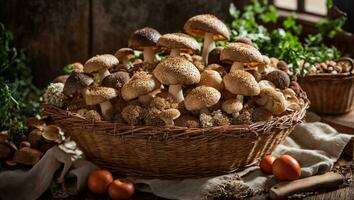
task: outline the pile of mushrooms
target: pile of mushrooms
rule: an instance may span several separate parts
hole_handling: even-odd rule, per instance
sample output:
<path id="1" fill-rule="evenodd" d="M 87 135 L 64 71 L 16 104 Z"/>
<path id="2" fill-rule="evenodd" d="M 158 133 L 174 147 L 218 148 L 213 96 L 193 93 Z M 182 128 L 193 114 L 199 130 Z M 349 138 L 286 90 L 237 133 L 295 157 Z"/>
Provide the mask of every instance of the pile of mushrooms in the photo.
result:
<path id="1" fill-rule="evenodd" d="M 53 93 L 57 96 L 64 94 L 62 107 L 74 112 L 79 117 L 94 121 L 109 121 L 131 125 L 199 127 L 221 126 L 235 124 L 247 124 L 268 120 L 275 116 L 280 116 L 300 109 L 304 102 L 299 96 L 300 89 L 298 83 L 289 80 L 287 65 L 284 61 L 262 55 L 249 38 L 239 38 L 235 41 L 231 41 L 224 47 L 215 47 L 215 40 L 230 40 L 230 33 L 226 25 L 214 15 L 198 15 L 189 19 L 184 26 L 185 33 L 173 33 L 161 34 L 155 29 L 147 27 L 135 31 L 128 40 L 128 47 L 119 49 L 113 54 L 97 55 L 87 60 L 82 69 L 76 69 L 67 77 L 55 84 L 64 84 L 54 91 L 48 92 L 48 97 Z M 198 43 L 194 36 L 204 38 L 203 44 Z M 54 102 L 56 106 L 62 105 L 48 99 L 48 103 Z M 137 51 L 141 52 L 142 57 L 136 57 Z M 168 54 L 158 54 L 164 51 Z"/>

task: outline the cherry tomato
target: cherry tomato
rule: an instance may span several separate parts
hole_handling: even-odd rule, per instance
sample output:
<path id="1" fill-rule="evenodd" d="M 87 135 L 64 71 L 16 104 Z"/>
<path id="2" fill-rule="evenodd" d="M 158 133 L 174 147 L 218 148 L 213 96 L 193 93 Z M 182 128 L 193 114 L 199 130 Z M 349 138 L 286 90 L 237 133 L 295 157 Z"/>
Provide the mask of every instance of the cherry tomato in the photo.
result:
<path id="1" fill-rule="evenodd" d="M 113 177 L 111 173 L 109 171 L 105 170 L 95 170 L 91 172 L 88 179 L 88 188 L 89 188 L 91 192 L 98 194 L 102 194 L 107 192 L 109 186 L 113 181 Z"/>
<path id="2" fill-rule="evenodd" d="M 275 159 L 275 157 L 271 155 L 265 155 L 262 159 L 259 165 L 262 172 L 267 174 L 271 174 L 272 172 L 272 166 Z"/>
<path id="3" fill-rule="evenodd" d="M 125 200 L 130 199 L 133 195 L 135 190 L 133 184 L 129 182 L 123 182 L 117 179 L 113 181 L 109 187 L 108 192 L 110 198 L 114 200 Z"/>

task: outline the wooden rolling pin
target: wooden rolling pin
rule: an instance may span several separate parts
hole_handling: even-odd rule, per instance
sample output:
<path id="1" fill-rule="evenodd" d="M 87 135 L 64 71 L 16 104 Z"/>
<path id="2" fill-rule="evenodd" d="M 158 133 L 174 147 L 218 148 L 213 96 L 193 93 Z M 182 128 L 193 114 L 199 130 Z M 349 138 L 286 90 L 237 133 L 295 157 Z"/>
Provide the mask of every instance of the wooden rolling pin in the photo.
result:
<path id="1" fill-rule="evenodd" d="M 329 188 L 337 186 L 343 184 L 344 180 L 343 176 L 337 173 L 331 172 L 329 172 L 322 175 L 318 175 L 305 178 L 289 182 L 282 182 L 277 184 L 271 188 L 269 194 L 271 199 L 282 199 L 290 195 L 303 192 L 310 191 L 321 188 Z"/>

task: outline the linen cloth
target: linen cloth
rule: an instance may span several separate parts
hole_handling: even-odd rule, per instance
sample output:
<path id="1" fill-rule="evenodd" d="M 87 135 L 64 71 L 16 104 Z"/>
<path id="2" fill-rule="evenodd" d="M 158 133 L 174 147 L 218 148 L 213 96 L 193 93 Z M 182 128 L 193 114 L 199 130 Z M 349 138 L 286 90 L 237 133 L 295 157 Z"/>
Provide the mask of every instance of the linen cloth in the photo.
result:
<path id="1" fill-rule="evenodd" d="M 222 176 L 194 179 L 175 180 L 143 179 L 132 179 L 136 184 L 138 190 L 146 192 L 150 192 L 158 196 L 170 199 L 189 200 L 212 199 L 221 196 L 226 197 L 241 198 L 249 195 L 253 195 L 264 191 L 268 191 L 270 187 L 274 185 L 276 181 L 272 175 L 266 175 L 261 172 L 258 166 L 250 166 L 242 171 Z M 298 160 L 301 165 L 301 177 L 306 177 L 318 174 L 322 174 L 331 170 L 334 164 L 340 156 L 345 146 L 350 140 L 352 136 L 338 133 L 335 129 L 328 125 L 320 122 L 313 122 L 311 123 L 303 123 L 297 126 L 294 130 L 285 140 L 282 144 L 278 145 L 272 153 L 275 156 L 285 154 L 289 154 Z"/>

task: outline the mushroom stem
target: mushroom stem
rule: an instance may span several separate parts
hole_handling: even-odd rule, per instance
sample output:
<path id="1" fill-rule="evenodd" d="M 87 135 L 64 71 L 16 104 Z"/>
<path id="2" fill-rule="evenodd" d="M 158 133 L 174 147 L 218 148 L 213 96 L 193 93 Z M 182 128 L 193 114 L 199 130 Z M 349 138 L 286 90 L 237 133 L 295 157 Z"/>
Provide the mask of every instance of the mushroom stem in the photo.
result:
<path id="1" fill-rule="evenodd" d="M 213 33 L 205 33 L 204 38 L 203 48 L 202 55 L 203 60 L 206 65 L 207 65 L 207 57 L 210 51 L 212 51 L 215 47 L 215 43 L 213 39 Z"/>
<path id="2" fill-rule="evenodd" d="M 180 54 L 180 49 L 171 49 L 170 56 L 179 56 Z"/>
<path id="3" fill-rule="evenodd" d="M 236 98 L 238 100 L 243 104 L 244 96 L 242 95 L 237 95 Z"/>
<path id="4" fill-rule="evenodd" d="M 112 116 L 113 112 L 111 111 L 113 111 L 113 107 L 110 101 L 107 101 L 100 103 L 100 106 L 103 118 L 106 120 L 110 120 Z"/>
<path id="5" fill-rule="evenodd" d="M 243 63 L 237 62 L 233 62 L 233 63 L 230 69 L 230 72 L 234 72 L 236 70 L 244 70 L 244 66 Z"/>
<path id="6" fill-rule="evenodd" d="M 155 59 L 155 55 L 153 51 L 152 47 L 144 47 L 143 54 L 144 58 L 144 62 L 153 63 Z"/>
<path id="7" fill-rule="evenodd" d="M 170 85 L 169 88 L 169 93 L 173 95 L 177 103 L 179 103 L 183 101 L 184 99 L 182 87 L 182 85 Z"/>
<path id="8" fill-rule="evenodd" d="M 106 76 L 110 75 L 110 73 L 108 69 L 103 69 L 99 71 L 99 75 L 100 81 L 99 79 L 100 83 Z"/>

